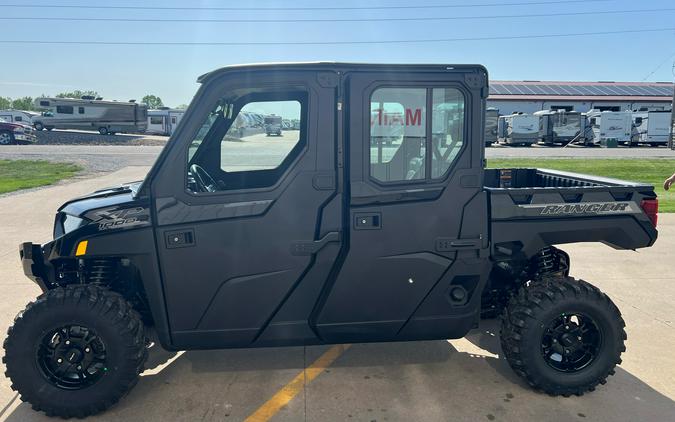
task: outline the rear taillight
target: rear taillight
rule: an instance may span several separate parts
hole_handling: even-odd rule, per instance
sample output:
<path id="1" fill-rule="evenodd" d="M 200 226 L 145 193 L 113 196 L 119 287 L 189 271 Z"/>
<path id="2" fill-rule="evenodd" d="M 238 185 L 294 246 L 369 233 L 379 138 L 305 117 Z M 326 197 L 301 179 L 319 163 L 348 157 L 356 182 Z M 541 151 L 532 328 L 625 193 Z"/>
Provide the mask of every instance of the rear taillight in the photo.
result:
<path id="1" fill-rule="evenodd" d="M 655 227 L 657 226 L 658 214 L 658 199 L 645 199 L 647 200 L 642 200 L 641 205 L 642 209 L 648 217 L 654 226 Z"/>

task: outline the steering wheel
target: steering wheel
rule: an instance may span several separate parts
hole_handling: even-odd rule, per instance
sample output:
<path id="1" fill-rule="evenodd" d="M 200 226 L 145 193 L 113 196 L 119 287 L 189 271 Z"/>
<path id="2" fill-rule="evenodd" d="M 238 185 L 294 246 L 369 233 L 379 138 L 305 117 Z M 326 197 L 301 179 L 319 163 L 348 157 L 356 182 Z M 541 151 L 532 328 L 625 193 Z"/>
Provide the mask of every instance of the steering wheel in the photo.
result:
<path id="1" fill-rule="evenodd" d="M 215 180 L 209 174 L 204 168 L 197 164 L 192 164 L 189 169 L 190 173 L 192 174 L 199 189 L 204 192 L 215 192 L 218 186 Z"/>

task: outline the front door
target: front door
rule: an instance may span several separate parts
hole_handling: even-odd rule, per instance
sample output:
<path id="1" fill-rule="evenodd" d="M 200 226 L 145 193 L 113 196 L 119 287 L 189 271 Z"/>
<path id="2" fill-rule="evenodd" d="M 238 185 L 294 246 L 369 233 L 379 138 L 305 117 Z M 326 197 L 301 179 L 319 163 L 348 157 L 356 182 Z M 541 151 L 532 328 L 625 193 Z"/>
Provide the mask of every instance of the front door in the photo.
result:
<path id="1" fill-rule="evenodd" d="M 255 70 L 243 72 L 234 70 L 219 79 L 207 82 L 197 95 L 183 125 L 171 141 L 176 145 L 166 156 L 153 185 L 157 226 L 156 237 L 172 340 L 176 347 L 227 347 L 310 339 L 314 336 L 307 320 L 317 297 L 340 248 L 342 216 L 342 199 L 337 192 L 335 109 L 338 77 L 333 72 Z M 280 137 L 265 134 L 264 118 L 271 115 L 278 116 L 287 123 Z M 307 300 L 295 300 L 309 295 Z"/>

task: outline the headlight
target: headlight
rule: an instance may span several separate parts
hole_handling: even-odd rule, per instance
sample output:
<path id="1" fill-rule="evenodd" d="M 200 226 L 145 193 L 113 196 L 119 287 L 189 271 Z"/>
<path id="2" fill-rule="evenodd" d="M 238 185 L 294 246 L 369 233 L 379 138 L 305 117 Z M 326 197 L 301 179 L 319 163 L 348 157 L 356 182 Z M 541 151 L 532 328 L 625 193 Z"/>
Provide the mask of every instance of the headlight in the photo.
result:
<path id="1" fill-rule="evenodd" d="M 54 237 L 55 239 L 66 234 L 71 232 L 74 230 L 87 224 L 88 220 L 61 212 L 57 214 L 54 229 Z"/>

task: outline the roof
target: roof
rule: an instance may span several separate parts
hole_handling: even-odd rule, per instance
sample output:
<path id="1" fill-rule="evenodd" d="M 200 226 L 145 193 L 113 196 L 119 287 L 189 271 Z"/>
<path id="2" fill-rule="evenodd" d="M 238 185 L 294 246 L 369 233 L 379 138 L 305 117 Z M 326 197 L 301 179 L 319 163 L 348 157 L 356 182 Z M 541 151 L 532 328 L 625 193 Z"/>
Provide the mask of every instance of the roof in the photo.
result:
<path id="1" fill-rule="evenodd" d="M 233 70 L 246 71 L 250 71 L 267 69 L 276 70 L 329 70 L 352 71 L 375 71 L 379 70 L 386 71 L 396 71 L 403 72 L 407 71 L 426 72 L 452 71 L 467 72 L 474 72 L 478 71 L 487 75 L 487 71 L 482 65 L 476 64 L 444 64 L 440 63 L 432 64 L 420 64 L 368 63 L 338 62 L 319 61 L 315 62 L 285 62 L 263 63 L 229 65 L 201 75 L 196 81 L 202 83 L 214 77 Z"/>
<path id="2" fill-rule="evenodd" d="M 490 81 L 490 92 L 489 99 L 496 100 L 502 99 L 537 100 L 545 100 L 549 99 L 558 100 L 564 99 L 568 100 L 591 101 L 595 100 L 614 101 L 633 101 L 638 100 L 671 101 L 673 93 L 673 84 L 666 82 L 580 82 L 558 81 Z"/>

